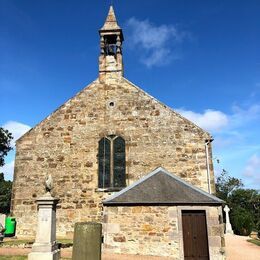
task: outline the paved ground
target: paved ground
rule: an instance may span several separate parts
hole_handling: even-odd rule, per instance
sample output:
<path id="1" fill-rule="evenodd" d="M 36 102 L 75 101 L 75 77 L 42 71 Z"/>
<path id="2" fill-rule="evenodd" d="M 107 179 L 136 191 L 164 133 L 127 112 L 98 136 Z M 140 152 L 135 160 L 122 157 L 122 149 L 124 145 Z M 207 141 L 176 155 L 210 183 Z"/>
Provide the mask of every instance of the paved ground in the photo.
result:
<path id="1" fill-rule="evenodd" d="M 233 235 L 226 235 L 226 240 L 225 238 L 226 244 L 226 250 L 227 260 L 260 260 L 260 246 L 255 245 L 246 241 L 248 237 Z"/>
<path id="2" fill-rule="evenodd" d="M 260 247 L 246 241 L 249 237 L 245 237 L 233 235 L 226 235 L 226 250 L 227 260 L 260 260 Z M 146 257 L 137 256 L 121 255 L 107 255 L 102 255 L 102 260 L 159 260 L 166 260 L 170 258 L 163 257 L 150 257 L 152 256 Z M 32 250 L 29 248 L 24 248 L 26 249 L 18 248 L 0 248 L 0 255 L 26 255 Z M 71 257 L 71 253 L 72 253 L 71 249 L 62 249 L 62 257 Z"/>

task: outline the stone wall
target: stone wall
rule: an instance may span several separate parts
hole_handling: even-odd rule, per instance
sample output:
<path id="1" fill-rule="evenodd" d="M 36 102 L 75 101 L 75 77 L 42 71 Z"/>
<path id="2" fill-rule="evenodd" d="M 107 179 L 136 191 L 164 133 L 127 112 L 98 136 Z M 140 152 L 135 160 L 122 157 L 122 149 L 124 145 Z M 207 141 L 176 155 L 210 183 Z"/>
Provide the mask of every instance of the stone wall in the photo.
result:
<path id="1" fill-rule="evenodd" d="M 221 260 L 225 259 L 224 254 L 224 228 L 223 224 L 219 223 L 219 215 L 222 216 L 221 207 L 216 207 L 198 206 L 194 207 L 188 206 L 181 207 L 173 206 L 135 206 L 121 207 L 106 207 L 104 211 L 104 223 L 103 227 L 104 237 L 104 251 L 108 253 L 129 254 L 134 254 L 160 256 L 167 256 L 177 260 L 183 259 L 183 248 L 182 225 L 181 210 L 205 210 L 206 213 L 210 259 L 215 260 Z"/>
<path id="2" fill-rule="evenodd" d="M 69 235 L 73 230 L 74 223 L 80 221 L 102 221 L 102 200 L 110 194 L 98 191 L 98 167 L 97 156 L 99 139 L 107 135 L 114 134 L 122 136 L 126 142 L 126 166 L 127 186 L 159 166 L 183 178 L 190 183 L 207 191 L 207 178 L 205 144 L 205 139 L 209 139 L 209 134 L 156 100 L 124 78 L 112 73 L 107 73 L 102 79 L 102 83 L 98 79 L 92 83 L 58 109 L 16 142 L 16 155 L 12 201 L 12 213 L 17 219 L 17 235 L 34 235 L 36 223 L 36 208 L 35 199 L 44 193 L 44 187 L 43 182 L 46 174 L 52 174 L 54 185 L 53 195 L 60 198 L 57 214 L 58 221 L 57 231 L 59 236 Z M 214 191 L 214 179 L 212 161 L 210 156 L 211 186 Z"/>

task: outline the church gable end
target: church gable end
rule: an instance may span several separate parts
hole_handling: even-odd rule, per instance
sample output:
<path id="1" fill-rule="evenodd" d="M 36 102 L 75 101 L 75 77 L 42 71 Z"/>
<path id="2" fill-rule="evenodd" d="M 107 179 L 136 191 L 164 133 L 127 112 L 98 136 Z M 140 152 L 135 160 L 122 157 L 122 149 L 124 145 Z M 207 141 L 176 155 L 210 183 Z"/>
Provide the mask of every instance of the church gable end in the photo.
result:
<path id="1" fill-rule="evenodd" d="M 109 196 L 109 190 L 117 191 L 139 180 L 146 173 L 158 167 L 162 167 L 182 178 L 189 183 L 198 187 L 205 191 L 209 191 L 209 185 L 214 192 L 214 179 L 210 145 L 209 146 L 209 158 L 206 157 L 205 140 L 210 138 L 209 134 L 177 113 L 161 103 L 123 77 L 122 45 L 124 40 L 122 30 L 117 23 L 113 9 L 110 8 L 109 14 L 105 24 L 100 30 L 99 78 L 68 101 L 17 141 L 15 168 L 12 201 L 12 213 L 18 220 L 17 231 L 18 235 L 32 234 L 35 230 L 36 209 L 35 198 L 44 192 L 43 181 L 47 173 L 51 174 L 54 182 L 53 195 L 61 199 L 58 217 L 58 235 L 65 235 L 73 231 L 73 223 L 80 221 L 102 221 L 103 212 L 102 201 Z"/>

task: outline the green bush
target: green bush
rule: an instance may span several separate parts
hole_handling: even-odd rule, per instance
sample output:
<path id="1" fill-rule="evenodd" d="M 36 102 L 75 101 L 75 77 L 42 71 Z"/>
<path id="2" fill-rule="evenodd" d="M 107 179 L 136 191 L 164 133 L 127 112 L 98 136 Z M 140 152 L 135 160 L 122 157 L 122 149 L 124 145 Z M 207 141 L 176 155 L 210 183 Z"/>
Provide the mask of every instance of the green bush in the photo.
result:
<path id="1" fill-rule="evenodd" d="M 258 220 L 256 226 L 256 231 L 258 234 L 259 239 L 260 237 L 260 220 Z"/>
<path id="2" fill-rule="evenodd" d="M 234 232 L 236 233 L 234 234 L 248 236 L 251 232 L 253 228 L 254 224 L 254 220 L 252 214 L 243 208 L 239 207 L 237 207 L 231 211 L 230 218 Z"/>

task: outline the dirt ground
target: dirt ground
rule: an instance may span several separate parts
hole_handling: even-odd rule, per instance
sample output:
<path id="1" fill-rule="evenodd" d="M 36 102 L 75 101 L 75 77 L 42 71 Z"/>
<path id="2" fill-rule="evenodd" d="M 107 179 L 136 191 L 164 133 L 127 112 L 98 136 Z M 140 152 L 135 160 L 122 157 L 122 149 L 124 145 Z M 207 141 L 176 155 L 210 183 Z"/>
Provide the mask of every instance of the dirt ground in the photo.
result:
<path id="1" fill-rule="evenodd" d="M 247 242 L 248 237 L 245 237 L 233 235 L 226 235 L 226 252 L 227 260 L 260 260 L 260 247 L 251 243 Z M 138 256 L 122 255 L 102 254 L 102 260 L 159 260 L 166 260 L 171 258 L 161 257 L 153 257 L 149 256 L 145 257 Z M 32 250 L 29 248 L 0 248 L 0 255 L 27 255 Z M 61 253 L 62 257 L 70 258 L 72 253 L 72 249 L 62 249 Z"/>
<path id="2" fill-rule="evenodd" d="M 227 235 L 225 236 L 226 246 L 226 252 L 227 260 L 260 260 L 260 246 L 255 245 L 246 241 L 246 240 L 250 238 L 243 236 L 231 235 Z"/>
<path id="3" fill-rule="evenodd" d="M 141 256 L 121 255 L 113 254 L 102 254 L 102 260 L 163 260 L 167 260 L 171 258 L 161 257 L 155 257 L 149 256 L 145 257 Z M 32 249 L 28 248 L 23 249 L 21 248 L 0 248 L 0 256 L 6 255 L 4 256 L 19 255 L 26 255 L 30 253 Z M 72 254 L 72 250 L 70 249 L 62 249 L 61 252 L 61 257 L 66 259 L 67 258 L 71 258 Z"/>

